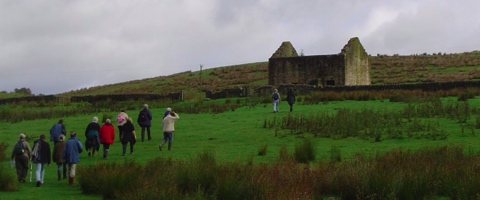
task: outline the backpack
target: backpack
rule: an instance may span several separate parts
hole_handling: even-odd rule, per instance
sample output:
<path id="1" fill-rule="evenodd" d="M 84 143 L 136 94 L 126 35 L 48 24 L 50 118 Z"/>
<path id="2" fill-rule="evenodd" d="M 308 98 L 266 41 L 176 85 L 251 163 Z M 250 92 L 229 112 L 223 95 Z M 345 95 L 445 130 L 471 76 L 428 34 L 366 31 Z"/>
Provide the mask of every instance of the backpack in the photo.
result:
<path id="1" fill-rule="evenodd" d="M 37 139 L 34 143 L 31 156 L 32 156 L 32 161 L 36 161 L 38 157 L 40 147 L 40 143 Z"/>
<path id="2" fill-rule="evenodd" d="M 142 122 L 147 121 L 147 117 L 144 112 L 141 112 L 139 120 L 140 121 Z"/>
<path id="3" fill-rule="evenodd" d="M 276 91 L 273 95 L 273 99 L 276 100 L 280 99 L 279 98 L 279 95 Z"/>
<path id="4" fill-rule="evenodd" d="M 18 141 L 15 145 L 14 147 L 14 151 L 13 149 L 15 155 L 21 155 L 25 152 L 24 149 L 23 141 Z"/>

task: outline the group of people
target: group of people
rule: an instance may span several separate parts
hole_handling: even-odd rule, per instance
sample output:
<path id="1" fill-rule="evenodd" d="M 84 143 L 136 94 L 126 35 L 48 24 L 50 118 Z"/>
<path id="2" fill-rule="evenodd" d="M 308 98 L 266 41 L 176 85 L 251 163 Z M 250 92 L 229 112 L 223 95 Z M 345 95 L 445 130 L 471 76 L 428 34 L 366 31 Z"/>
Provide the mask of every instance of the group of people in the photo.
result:
<path id="1" fill-rule="evenodd" d="M 281 101 L 280 93 L 279 93 L 277 89 L 275 89 L 271 96 L 273 103 L 273 112 L 278 114 L 279 104 Z M 286 99 L 290 107 L 290 112 L 293 112 L 293 106 L 296 100 L 295 94 L 294 93 L 293 88 L 289 88 L 287 92 L 287 96 Z"/>
<path id="2" fill-rule="evenodd" d="M 11 160 L 15 162 L 15 164 L 18 182 L 25 182 L 30 164 L 30 171 L 34 162 L 35 164 L 35 172 L 36 186 L 39 187 L 44 183 L 45 167 L 50 165 L 52 160 L 57 164 L 58 180 L 65 179 L 67 171 L 67 167 L 68 165 L 69 178 L 68 180 L 69 184 L 73 184 L 76 170 L 76 166 L 79 162 L 79 155 L 83 150 L 81 143 L 76 137 L 76 132 L 71 131 L 70 137 L 66 142 L 64 134 L 55 135 L 56 127 L 63 127 L 63 121 L 61 120 L 57 124 L 53 126 L 51 130 L 51 134 L 54 145 L 53 154 L 51 150 L 50 145 L 46 140 L 45 134 L 41 134 L 39 138 L 33 142 L 33 148 L 30 148 L 29 144 L 26 140 L 26 135 L 22 133 L 19 136 L 19 141 L 14 146 L 11 156 Z M 32 178 L 32 171 L 30 177 L 30 182 Z"/>
<path id="3" fill-rule="evenodd" d="M 60 119 L 57 123 L 52 126 L 50 130 L 50 141 L 53 142 L 53 153 L 51 150 L 49 142 L 46 141 L 46 136 L 42 133 L 39 138 L 33 142 L 33 148 L 30 147 L 25 134 L 21 133 L 11 155 L 11 161 L 14 162 L 19 182 L 25 182 L 29 168 L 30 163 L 30 171 L 34 162 L 35 168 L 36 187 L 40 187 L 44 182 L 45 167 L 50 165 L 52 161 L 57 164 L 58 180 L 66 179 L 68 167 L 68 183 L 73 184 L 76 170 L 76 166 L 79 162 L 79 156 L 83 151 L 83 147 L 75 131 L 71 131 L 69 139 L 65 141 L 66 130 L 63 119 Z M 85 148 L 89 156 L 94 156 L 95 152 L 99 151 L 101 145 L 103 145 L 103 158 L 107 158 L 109 153 L 110 146 L 114 143 L 116 137 L 114 128 L 111 119 L 106 119 L 104 124 L 100 126 L 97 117 L 93 117 L 91 122 L 87 126 L 85 130 Z M 134 154 L 134 148 L 137 138 L 132 118 L 128 116 L 124 109 L 117 115 L 117 126 L 121 144 L 122 144 L 122 156 L 126 155 L 127 145 L 130 144 L 130 154 Z M 162 150 L 163 145 L 168 144 L 168 150 L 171 150 L 174 130 L 174 122 L 180 118 L 171 108 L 167 108 L 164 114 L 162 122 L 164 138 L 159 145 L 159 150 Z M 152 115 L 148 108 L 148 104 L 144 104 L 142 109 L 139 113 L 137 122 L 141 128 L 141 141 L 145 141 L 145 133 L 147 133 L 147 139 L 152 140 L 150 126 L 151 128 Z M 32 171 L 30 177 L 30 182 L 32 178 Z"/>

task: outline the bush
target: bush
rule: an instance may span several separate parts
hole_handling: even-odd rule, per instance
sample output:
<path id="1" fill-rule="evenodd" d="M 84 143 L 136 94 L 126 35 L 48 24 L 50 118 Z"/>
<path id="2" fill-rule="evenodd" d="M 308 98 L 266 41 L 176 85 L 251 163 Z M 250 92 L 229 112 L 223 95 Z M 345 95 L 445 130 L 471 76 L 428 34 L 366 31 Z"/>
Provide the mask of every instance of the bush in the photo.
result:
<path id="1" fill-rule="evenodd" d="M 16 176 L 14 168 L 10 168 L 9 166 L 3 164 L 1 165 L 0 166 L 0 191 L 4 191 L 8 192 L 17 191 L 19 190 L 19 183 L 17 180 L 17 176 Z"/>

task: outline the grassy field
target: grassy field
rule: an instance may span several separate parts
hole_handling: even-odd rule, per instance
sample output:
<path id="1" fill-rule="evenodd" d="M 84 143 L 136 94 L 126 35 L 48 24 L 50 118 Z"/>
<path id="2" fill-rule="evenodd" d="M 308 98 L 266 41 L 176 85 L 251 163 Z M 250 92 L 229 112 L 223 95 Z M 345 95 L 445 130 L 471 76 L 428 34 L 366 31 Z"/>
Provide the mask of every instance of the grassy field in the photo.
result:
<path id="1" fill-rule="evenodd" d="M 151 108 L 153 116 L 152 134 L 153 140 L 143 142 L 137 141 L 134 155 L 121 156 L 121 145 L 118 141 L 111 147 L 109 159 L 105 160 L 100 156 L 88 157 L 85 151 L 81 155 L 79 168 L 97 163 L 112 162 L 127 160 L 133 160 L 141 164 L 158 157 L 170 158 L 182 160 L 190 160 L 206 150 L 215 152 L 216 159 L 220 162 L 237 162 L 270 163 L 278 159 L 280 149 L 285 146 L 289 153 L 294 152 L 295 146 L 306 138 L 314 138 L 312 133 L 295 134 L 288 130 L 276 128 L 264 128 L 265 121 L 274 120 L 281 120 L 289 115 L 298 116 L 316 115 L 320 113 L 335 113 L 340 109 L 371 109 L 389 112 L 394 112 L 405 109 L 406 103 L 391 102 L 387 101 L 339 101 L 313 105 L 306 105 L 296 104 L 293 113 L 289 113 L 287 103 L 282 101 L 279 113 L 272 113 L 271 104 L 260 104 L 252 108 L 244 107 L 218 114 L 207 113 L 197 114 L 190 114 L 178 113 L 181 119 L 176 122 L 174 139 L 172 151 L 158 151 L 158 145 L 162 139 L 160 120 L 165 108 Z M 358 153 L 373 154 L 379 152 L 385 152 L 396 148 L 415 149 L 432 146 L 451 145 L 459 145 L 474 151 L 479 151 L 477 129 L 466 129 L 455 119 L 442 118 L 437 119 L 440 127 L 448 135 L 446 139 L 439 140 L 404 137 L 400 139 L 384 139 L 376 142 L 374 138 L 366 138 L 362 139 L 351 137 L 341 139 L 323 138 L 315 138 L 316 156 L 315 162 L 329 162 L 333 147 L 339 149 L 342 160 L 350 160 Z M 101 196 L 82 195 L 77 182 L 74 186 L 69 186 L 66 180 L 56 181 L 56 168 L 53 164 L 46 168 L 45 184 L 38 188 L 32 183 L 23 183 L 18 192 L 0 192 L 0 199 L 54 199 L 63 194 L 66 199 L 101 199 Z M 47 134 L 50 128 L 59 119 L 40 119 L 15 123 L 0 123 L 0 141 L 13 145 L 21 132 L 25 133 L 29 136 L 37 137 L 41 134 Z M 84 141 L 84 131 L 94 114 L 63 118 L 68 132 L 77 130 L 80 140 Z M 470 108 L 480 108 L 480 101 L 479 97 L 469 100 Z M 267 145 L 266 155 L 262 156 L 258 155 L 259 148 Z M 138 114 L 139 110 L 127 110 L 128 114 L 135 119 Z M 95 113 L 101 119 L 103 115 L 114 116 L 118 113 Z M 465 123 L 474 124 L 477 116 L 471 116 Z M 441 99 L 446 102 L 455 102 L 457 98 L 452 97 Z M 12 150 L 11 145 L 6 152 L 8 158 Z M 8 166 L 8 161 L 3 161 L 1 165 Z M 138 137 L 140 128 L 136 125 Z M 77 176 L 88 176 L 86 173 Z M 10 168 L 13 174 L 14 169 Z"/>

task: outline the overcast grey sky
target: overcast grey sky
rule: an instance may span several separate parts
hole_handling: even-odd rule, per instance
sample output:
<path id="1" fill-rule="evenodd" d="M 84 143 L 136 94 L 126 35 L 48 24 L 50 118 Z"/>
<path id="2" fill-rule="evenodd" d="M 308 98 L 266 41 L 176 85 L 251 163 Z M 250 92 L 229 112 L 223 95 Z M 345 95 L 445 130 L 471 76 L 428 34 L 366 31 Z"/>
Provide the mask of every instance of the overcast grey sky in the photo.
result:
<path id="1" fill-rule="evenodd" d="M 290 41 L 299 53 L 303 50 L 304 55 L 338 54 L 350 38 L 358 36 L 368 54 L 395 54 L 408 55 L 418 53 L 461 53 L 480 49 L 480 11 L 480 1 L 468 0 L 400 0 L 396 1 L 372 0 L 175 0 L 0 0 L 0 91 L 10 92 L 17 88 L 28 87 L 35 94 L 56 94 L 87 87 L 155 77 L 191 70 L 196 72 L 203 63 L 204 69 L 246 63 L 267 61 L 283 41 Z"/>

